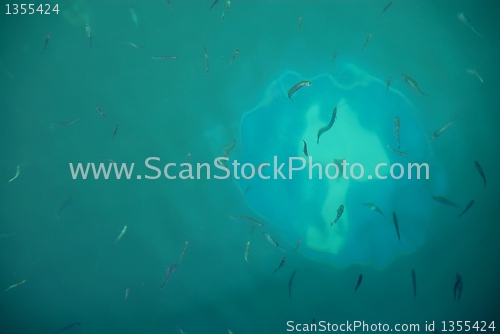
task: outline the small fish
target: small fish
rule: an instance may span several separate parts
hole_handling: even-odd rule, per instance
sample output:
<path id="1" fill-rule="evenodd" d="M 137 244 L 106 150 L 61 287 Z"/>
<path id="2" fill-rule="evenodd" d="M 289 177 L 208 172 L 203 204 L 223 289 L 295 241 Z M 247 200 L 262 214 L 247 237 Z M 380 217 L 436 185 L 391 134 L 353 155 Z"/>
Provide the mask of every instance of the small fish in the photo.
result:
<path id="1" fill-rule="evenodd" d="M 228 333 L 230 334 L 234 334 L 232 331 L 228 329 Z"/>
<path id="2" fill-rule="evenodd" d="M 386 91 L 388 91 L 390 85 L 391 79 L 390 75 L 387 80 L 387 86 Z"/>
<path id="3" fill-rule="evenodd" d="M 178 263 L 179 264 L 181 263 L 184 256 L 187 250 L 189 243 L 187 240 L 185 243 L 185 246 L 182 253 Z"/>
<path id="4" fill-rule="evenodd" d="M 96 108 L 103 117 L 106 118 L 106 117 L 99 107 L 96 105 Z"/>
<path id="5" fill-rule="evenodd" d="M 301 81 L 297 83 L 288 91 L 288 95 L 289 99 L 293 102 L 292 97 L 293 94 L 301 88 L 306 86 L 310 86 L 313 84 L 309 81 Z"/>
<path id="6" fill-rule="evenodd" d="M 478 35 L 482 38 L 483 37 L 475 28 L 470 22 L 469 18 L 465 16 L 466 15 L 462 12 L 459 12 L 457 16 L 461 22 L 462 21 L 465 24 L 471 29 Z"/>
<path id="7" fill-rule="evenodd" d="M 296 247 L 293 251 L 297 250 L 299 246 L 302 239 L 299 239 L 299 240 Z"/>
<path id="8" fill-rule="evenodd" d="M 126 41 L 122 43 L 125 43 L 137 49 L 143 49 L 143 47 L 135 44 L 131 42 L 127 41 Z"/>
<path id="9" fill-rule="evenodd" d="M 454 206 L 455 207 L 460 208 L 460 206 L 452 202 L 446 198 L 441 196 L 432 196 L 432 198 L 436 201 L 446 205 Z"/>
<path id="10" fill-rule="evenodd" d="M 354 292 L 358 289 L 362 281 L 363 277 L 363 276 L 361 273 L 360 275 L 357 282 Z"/>
<path id="11" fill-rule="evenodd" d="M 387 147 L 393 151 L 395 153 L 402 156 L 405 156 L 407 153 L 391 147 L 392 146 L 387 145 Z"/>
<path id="12" fill-rule="evenodd" d="M 290 277 L 288 284 L 289 296 L 290 300 L 291 298 L 291 289 L 294 278 L 294 277 L 296 274 L 297 270 L 294 270 Z"/>
<path id="13" fill-rule="evenodd" d="M 3 291 L 5 292 L 20 285 L 24 284 L 27 280 L 28 279 L 24 279 L 24 280 L 20 282 L 13 285 L 12 285 L 5 290 Z"/>
<path id="14" fill-rule="evenodd" d="M 12 182 L 14 180 L 18 177 L 20 173 L 20 169 L 21 165 L 18 165 L 16 168 L 16 172 L 14 177 L 9 180 L 8 183 Z"/>
<path id="15" fill-rule="evenodd" d="M 131 14 L 133 22 L 134 22 L 141 33 L 142 33 L 140 26 L 139 26 L 137 14 L 136 15 L 135 8 L 132 6 L 130 6 L 129 10 Z"/>
<path id="16" fill-rule="evenodd" d="M 244 192 L 244 196 L 246 194 L 251 187 L 251 185 L 247 186 L 247 187 Z"/>
<path id="17" fill-rule="evenodd" d="M 308 156 L 307 146 L 306 142 L 302 139 L 302 140 L 304 144 L 303 151 L 306 157 Z"/>
<path id="18" fill-rule="evenodd" d="M 237 140 L 233 139 L 233 142 L 229 145 L 223 149 L 224 157 L 228 157 L 229 154 L 231 150 L 235 147 L 236 141 Z"/>
<path id="19" fill-rule="evenodd" d="M 257 225 L 258 226 L 262 227 L 265 225 L 250 217 L 241 216 L 235 217 L 230 216 L 231 219 L 240 220 L 244 220 L 252 223 Z"/>
<path id="20" fill-rule="evenodd" d="M 337 51 L 333 51 L 335 52 L 333 53 L 331 62 L 328 73 L 330 73 L 332 67 L 336 57 Z"/>
<path id="21" fill-rule="evenodd" d="M 173 264 L 168 268 L 166 277 L 164 281 L 159 290 L 161 291 L 162 289 L 165 285 L 169 279 L 171 275 L 175 270 L 178 266 L 180 264 Z"/>
<path id="22" fill-rule="evenodd" d="M 486 186 L 486 180 L 485 175 L 481 167 L 477 161 L 475 161 L 475 164 L 476 168 L 483 179 L 484 183 L 484 186 Z"/>
<path id="23" fill-rule="evenodd" d="M 337 215 L 335 219 L 331 224 L 332 227 L 333 225 L 333 224 L 339 220 L 344 210 L 344 206 L 345 205 L 341 204 L 338 209 L 337 211 Z"/>
<path id="24" fill-rule="evenodd" d="M 418 93 L 423 95 L 428 96 L 428 94 L 423 93 L 420 89 L 417 82 L 412 78 L 402 73 L 401 74 L 402 76 L 407 83 Z"/>
<path id="25" fill-rule="evenodd" d="M 118 129 L 118 125 L 116 125 L 112 139 L 112 143 L 113 142 Z"/>
<path id="26" fill-rule="evenodd" d="M 217 4 L 219 0 L 215 0 L 215 1 L 210 8 L 209 11 Z"/>
<path id="27" fill-rule="evenodd" d="M 267 162 L 266 162 L 262 164 L 257 168 L 257 171 L 250 172 L 249 174 L 245 175 L 245 178 L 251 178 L 256 174 L 254 173 L 259 172 L 265 167 L 267 167 L 271 165 Z"/>
<path id="28" fill-rule="evenodd" d="M 92 34 L 91 28 L 90 28 L 88 24 L 86 24 L 86 33 L 89 40 L 89 53 L 91 50 Z"/>
<path id="29" fill-rule="evenodd" d="M 68 211 L 72 206 L 72 198 L 70 195 L 66 200 L 61 206 L 58 212 L 57 217 L 58 221 L 60 219 L 61 215 Z"/>
<path id="30" fill-rule="evenodd" d="M 458 215 L 458 219 L 460 217 L 471 208 L 474 203 L 474 199 L 473 201 L 472 199 L 466 207 L 461 214 Z"/>
<path id="31" fill-rule="evenodd" d="M 229 174 L 232 181 L 232 175 L 229 169 L 225 163 L 222 159 L 217 159 L 217 164 L 219 164 L 221 166 L 225 167 L 229 172 Z"/>
<path id="32" fill-rule="evenodd" d="M 328 125 L 327 125 L 323 127 L 318 130 L 317 139 L 317 144 L 319 144 L 319 140 L 321 135 L 325 132 L 329 130 L 333 125 L 333 124 L 335 121 L 337 113 L 337 107 L 335 107 L 333 111 L 331 119 Z"/>
<path id="33" fill-rule="evenodd" d="M 80 326 L 82 324 L 80 323 L 76 323 L 66 326 L 55 333 L 56 334 L 60 333 L 69 329 L 75 328 Z"/>
<path id="34" fill-rule="evenodd" d="M 125 292 L 125 299 L 123 300 L 127 300 L 127 297 L 128 299 L 130 289 L 128 287 Z"/>
<path id="35" fill-rule="evenodd" d="M 392 5 L 392 0 L 388 5 L 387 4 L 381 13 L 378 18 L 380 18 L 388 8 Z"/>
<path id="36" fill-rule="evenodd" d="M 75 123 L 80 119 L 78 118 L 76 118 L 70 121 L 64 122 L 51 122 L 50 125 L 52 129 L 55 126 L 66 126 L 71 125 Z"/>
<path id="37" fill-rule="evenodd" d="M 172 4 L 170 0 L 167 0 L 167 4 L 168 3 L 170 8 L 172 9 L 173 8 Z"/>
<path id="38" fill-rule="evenodd" d="M 265 232 L 263 232 L 263 234 L 269 242 L 275 246 L 279 249 L 286 253 L 286 251 L 276 242 L 277 241 Z"/>
<path id="39" fill-rule="evenodd" d="M 280 263 L 278 267 L 273 273 L 273 274 L 277 271 L 285 264 L 286 260 L 286 256 L 284 256 Z"/>
<path id="40" fill-rule="evenodd" d="M 235 53 L 234 53 L 232 58 L 228 66 L 228 67 L 231 66 L 232 63 L 234 59 L 239 52 L 239 50 L 236 50 Z"/>
<path id="41" fill-rule="evenodd" d="M 118 242 L 123 236 L 127 229 L 127 226 L 124 226 L 121 232 L 117 238 L 114 244 L 114 247 Z"/>
<path id="42" fill-rule="evenodd" d="M 157 60 L 163 60 L 174 59 L 178 59 L 178 56 L 153 56 L 150 58 Z"/>
<path id="43" fill-rule="evenodd" d="M 412 279 L 414 295 L 414 298 L 416 298 L 417 289 L 416 280 L 416 276 L 415 271 L 413 268 L 411 274 L 412 275 Z"/>
<path id="44" fill-rule="evenodd" d="M 399 229 L 398 224 L 397 217 L 394 211 L 393 213 L 393 219 L 395 227 L 398 237 L 398 238 L 401 244 Z"/>
<path id="45" fill-rule="evenodd" d="M 398 150 L 400 147 L 400 139 L 399 135 L 400 129 L 400 120 L 399 116 L 396 116 L 394 123 L 394 126 L 396 138 L 398 142 Z"/>
<path id="46" fill-rule="evenodd" d="M 209 63 L 207 51 L 205 46 L 203 44 L 205 56 L 206 62 L 206 72 L 208 75 L 209 71 Z"/>
<path id="47" fill-rule="evenodd" d="M 225 5 L 222 16 L 220 23 L 222 24 L 222 23 L 229 8 L 231 3 L 230 2 L 229 0 L 225 3 Z"/>
<path id="48" fill-rule="evenodd" d="M 456 300 L 458 294 L 458 302 L 460 299 L 462 294 L 463 288 L 463 283 L 461 277 L 459 273 L 457 273 L 456 276 L 456 282 L 454 286 L 454 300 Z"/>
<path id="49" fill-rule="evenodd" d="M 177 328 L 180 333 L 181 334 L 187 334 L 179 327 Z"/>
<path id="50" fill-rule="evenodd" d="M 190 154 L 189 152 L 186 160 L 184 164 L 187 164 L 189 161 L 191 156 L 191 152 Z M 183 166 L 184 170 L 185 169 L 189 168 L 187 166 Z"/>
<path id="51" fill-rule="evenodd" d="M 468 73 L 476 75 L 476 77 L 482 82 L 480 83 L 484 83 L 483 79 L 482 78 L 478 73 L 476 70 L 477 69 L 467 69 L 467 71 Z"/>
<path id="52" fill-rule="evenodd" d="M 385 215 L 375 204 L 371 203 L 362 203 L 362 204 L 367 206 L 371 209 L 375 211 L 380 213 L 381 214 L 385 217 L 386 217 Z"/>
<path id="53" fill-rule="evenodd" d="M 299 19 L 299 32 L 300 34 L 302 19 L 302 15 Z"/>
<path id="54" fill-rule="evenodd" d="M 373 36 L 371 35 L 373 34 L 370 34 L 367 39 L 362 49 L 362 52 L 371 38 Z"/>
<path id="55" fill-rule="evenodd" d="M 454 120 L 443 127 L 435 132 L 431 138 L 431 140 L 435 140 L 439 135 L 447 129 L 455 122 L 456 118 Z"/>
<path id="56" fill-rule="evenodd" d="M 245 261 L 248 262 L 248 256 L 250 248 L 251 243 L 250 241 L 248 242 L 247 243 L 245 254 Z"/>
<path id="57" fill-rule="evenodd" d="M 48 44 L 51 37 L 51 32 L 49 32 L 46 37 L 44 45 L 42 52 L 42 54 L 43 54 Z"/>

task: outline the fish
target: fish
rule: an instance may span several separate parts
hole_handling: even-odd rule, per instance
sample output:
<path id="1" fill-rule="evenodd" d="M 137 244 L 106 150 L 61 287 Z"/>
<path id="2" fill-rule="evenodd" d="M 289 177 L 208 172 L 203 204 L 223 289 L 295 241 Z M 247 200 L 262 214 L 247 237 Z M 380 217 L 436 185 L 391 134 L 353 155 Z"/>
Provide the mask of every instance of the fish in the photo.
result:
<path id="1" fill-rule="evenodd" d="M 118 129 L 118 125 L 116 125 L 112 139 L 112 143 L 113 142 Z"/>
<path id="2" fill-rule="evenodd" d="M 260 172 L 264 167 L 267 167 L 271 165 L 267 162 L 266 162 L 262 164 L 258 167 L 256 172 Z M 248 178 L 252 178 L 254 176 L 255 172 L 256 171 L 253 171 L 243 177 Z"/>
<path id="3" fill-rule="evenodd" d="M 333 51 L 335 52 L 333 53 L 331 62 L 328 73 L 330 73 L 332 67 L 336 57 L 337 51 Z"/>
<path id="4" fill-rule="evenodd" d="M 412 78 L 402 73 L 401 74 L 402 76 L 405 81 L 418 93 L 423 95 L 428 96 L 428 94 L 423 93 L 420 89 L 417 82 Z"/>
<path id="5" fill-rule="evenodd" d="M 390 85 L 391 79 L 390 75 L 387 80 L 387 86 L 386 91 L 388 91 Z"/>
<path id="6" fill-rule="evenodd" d="M 367 39 L 362 49 L 362 52 L 371 38 L 373 36 L 371 35 L 373 34 L 370 34 Z"/>
<path id="7" fill-rule="evenodd" d="M 168 268 L 166 277 L 164 281 L 159 290 L 161 291 L 162 289 L 165 285 L 169 279 L 171 275 L 175 270 L 178 266 L 179 264 L 177 263 L 172 265 Z"/>
<path id="8" fill-rule="evenodd" d="M 393 151 L 395 153 L 402 156 L 405 156 L 407 153 L 391 147 L 392 146 L 387 145 L 387 147 Z"/>
<path id="9" fill-rule="evenodd" d="M 184 164 L 187 164 L 189 162 L 191 155 L 191 153 L 188 153 L 187 158 Z M 184 169 L 189 168 L 187 166 L 183 166 Z"/>
<path id="10" fill-rule="evenodd" d="M 239 52 L 238 48 L 233 55 L 233 57 L 232 57 L 230 62 L 228 66 L 228 67 L 231 66 L 232 63 L 234 59 Z"/>
<path id="11" fill-rule="evenodd" d="M 244 196 L 246 194 L 251 187 L 251 185 L 247 186 L 247 187 L 244 192 Z"/>
<path id="12" fill-rule="evenodd" d="M 482 82 L 480 83 L 484 83 L 483 79 L 482 78 L 478 73 L 476 69 L 467 69 L 467 71 L 468 73 L 476 75 L 476 77 Z"/>
<path id="13" fill-rule="evenodd" d="M 265 232 L 263 232 L 263 234 L 269 242 L 275 246 L 279 249 L 286 253 L 286 251 L 276 242 L 277 241 Z"/>
<path id="14" fill-rule="evenodd" d="M 106 118 L 106 117 L 99 107 L 96 105 L 96 108 L 103 117 Z"/>
<path id="15" fill-rule="evenodd" d="M 398 237 L 398 238 L 401 244 L 399 229 L 398 224 L 397 217 L 395 212 L 393 212 L 393 219 L 395 227 Z"/>
<path id="16" fill-rule="evenodd" d="M 215 0 L 215 1 L 210 8 L 209 11 L 217 4 L 219 0 Z"/>
<path id="17" fill-rule="evenodd" d="M 51 129 L 52 128 L 55 126 L 59 126 L 57 125 L 64 126 L 71 125 L 75 123 L 80 119 L 78 118 L 76 118 L 70 121 L 64 122 L 50 122 Z"/>
<path id="18" fill-rule="evenodd" d="M 44 52 L 48 44 L 51 37 L 51 33 L 50 30 L 46 37 L 44 45 L 42 52 L 43 55 L 44 53 Z"/>
<path id="19" fill-rule="evenodd" d="M 157 60 L 165 60 L 174 59 L 178 59 L 178 56 L 153 56 L 150 58 Z"/>
<path id="20" fill-rule="evenodd" d="M 457 273 L 456 276 L 456 282 L 454 286 L 454 300 L 456 300 L 458 296 L 458 302 L 460 300 L 462 293 L 463 287 L 463 283 L 461 277 L 459 273 Z"/>
<path id="21" fill-rule="evenodd" d="M 139 26 L 137 14 L 136 15 L 135 8 L 132 6 L 130 6 L 129 10 L 131 14 L 133 22 L 134 22 L 141 33 L 142 33 L 140 26 Z"/>
<path id="22" fill-rule="evenodd" d="M 463 211 L 463 212 L 459 214 L 457 218 L 461 217 L 461 216 L 471 208 L 474 203 L 474 200 L 471 200 Z"/>
<path id="23" fill-rule="evenodd" d="M 302 15 L 299 19 L 299 32 L 300 34 L 302 19 Z"/>
<path id="24" fill-rule="evenodd" d="M 229 169 L 222 159 L 217 159 L 217 164 L 219 164 L 221 166 L 225 167 L 229 172 L 229 174 L 232 181 L 232 175 Z"/>
<path id="25" fill-rule="evenodd" d="M 234 334 L 232 331 L 228 329 L 228 333 L 230 334 Z"/>
<path id="26" fill-rule="evenodd" d="M 127 229 L 127 226 L 125 225 L 122 230 L 118 237 L 117 238 L 114 244 L 114 247 L 118 242 L 123 236 Z"/>
<path id="27" fill-rule="evenodd" d="M 354 292 L 358 289 L 362 281 L 363 277 L 363 276 L 364 275 L 360 274 L 355 288 Z"/>
<path id="28" fill-rule="evenodd" d="M 280 263 L 278 267 L 273 273 L 273 274 L 277 271 L 285 264 L 286 260 L 286 256 L 284 256 Z"/>
<path id="29" fill-rule="evenodd" d="M 248 256 L 250 248 L 251 243 L 250 241 L 248 242 L 247 243 L 245 254 L 245 261 L 248 262 Z"/>
<path id="30" fill-rule="evenodd" d="M 182 253 L 178 263 L 179 264 L 181 263 L 184 256 L 187 250 L 189 243 L 187 240 L 185 243 L 185 246 Z"/>
<path id="31" fill-rule="evenodd" d="M 170 0 L 167 0 L 167 4 L 168 3 L 170 8 L 172 9 L 173 8 L 172 4 Z M 219 0 L 215 1 L 217 2 Z"/>
<path id="32" fill-rule="evenodd" d="M 58 212 L 57 217 L 58 221 L 60 219 L 61 215 L 68 211 L 72 206 L 72 198 L 70 195 L 61 206 Z"/>
<path id="33" fill-rule="evenodd" d="M 412 277 L 412 281 L 414 294 L 414 298 L 416 298 L 417 289 L 416 280 L 416 274 L 414 269 L 413 268 L 411 273 Z"/>
<path id="34" fill-rule="evenodd" d="M 291 300 L 291 289 L 294 278 L 294 277 L 296 274 L 297 270 L 294 270 L 290 277 L 288 284 L 289 299 L 290 298 Z"/>
<path id="35" fill-rule="evenodd" d="M 78 327 L 82 324 L 80 323 L 76 323 L 66 326 L 55 333 L 56 334 L 60 333 L 67 330 Z"/>
<path id="36" fill-rule="evenodd" d="M 181 334 L 187 334 L 179 327 L 177 327 L 177 328 L 180 333 Z"/>
<path id="37" fill-rule="evenodd" d="M 250 217 L 241 216 L 235 217 L 230 216 L 231 219 L 240 220 L 244 220 L 252 223 L 257 225 L 258 226 L 262 227 L 265 225 L 260 222 Z"/>
<path id="38" fill-rule="evenodd" d="M 397 116 L 395 117 L 394 126 L 396 138 L 398 142 L 398 150 L 400 147 L 400 139 L 399 135 L 400 129 L 400 120 L 399 116 Z"/>
<path id="39" fill-rule="evenodd" d="M 14 284 L 10 286 L 5 290 L 3 291 L 5 292 L 20 285 L 24 284 L 27 280 L 28 279 L 24 279 L 24 280 L 18 283 Z"/>
<path id="40" fill-rule="evenodd" d="M 224 157 L 228 157 L 228 156 L 230 152 L 234 147 L 236 143 L 236 139 L 233 139 L 233 142 L 229 145 L 223 149 Z"/>
<path id="41" fill-rule="evenodd" d="M 128 287 L 125 292 L 125 299 L 123 300 L 127 300 L 129 293 L 130 289 Z"/>
<path id="42" fill-rule="evenodd" d="M 387 5 L 386 5 L 381 13 L 378 17 L 379 18 L 383 15 L 388 8 L 392 5 L 392 1 Z"/>
<path id="43" fill-rule="evenodd" d="M 477 161 L 474 161 L 475 163 L 476 168 L 483 179 L 484 183 L 484 186 L 486 186 L 486 180 L 485 175 L 481 167 Z"/>
<path id="44" fill-rule="evenodd" d="M 344 206 L 345 205 L 341 204 L 338 209 L 337 211 L 337 215 L 335 219 L 331 224 L 332 227 L 333 225 L 333 224 L 339 220 L 344 210 Z"/>
<path id="45" fill-rule="evenodd" d="M 303 151 L 306 157 L 308 156 L 307 146 L 306 142 L 302 139 L 302 140 L 304 144 Z"/>
<path id="46" fill-rule="evenodd" d="M 469 18 L 462 12 L 459 12 L 457 16 L 461 22 L 462 22 L 468 26 L 473 31 L 482 38 L 484 38 L 483 37 L 470 22 Z"/>
<path id="47" fill-rule="evenodd" d="M 92 33 L 91 29 L 87 23 L 86 25 L 86 33 L 89 40 L 89 54 L 91 50 L 92 35 Z"/>
<path id="48" fill-rule="evenodd" d="M 435 132 L 431 138 L 431 140 L 435 140 L 439 135 L 447 129 L 455 122 L 456 118 L 454 120 L 443 127 Z"/>
<path id="49" fill-rule="evenodd" d="M 8 181 L 8 183 L 12 182 L 14 180 L 19 176 L 20 172 L 21 165 L 17 165 L 19 166 L 16 166 L 16 171 L 15 176 Z"/>
<path id="50" fill-rule="evenodd" d="M 341 164 L 345 161 L 345 158 L 340 159 L 334 158 L 333 161 L 334 164 L 338 167 L 339 171 L 339 175 L 343 175 L 344 169 L 344 165 Z M 337 182 L 339 182 L 341 178 L 340 176 L 337 180 Z"/>
<path id="51" fill-rule="evenodd" d="M 122 42 L 129 45 L 137 49 L 143 49 L 143 47 L 135 44 L 131 42 L 127 41 L 124 41 L 126 42 Z"/>
<path id="52" fill-rule="evenodd" d="M 225 3 L 225 5 L 222 16 L 220 23 L 221 25 L 229 8 L 231 3 L 230 2 L 229 0 Z"/>
<path id="53" fill-rule="evenodd" d="M 299 246 L 302 239 L 300 238 L 295 249 L 293 251 L 297 250 Z"/>
<path id="54" fill-rule="evenodd" d="M 318 130 L 317 139 L 317 144 L 319 144 L 319 140 L 321 135 L 325 132 L 329 130 L 333 125 L 333 124 L 335 121 L 337 113 L 337 107 L 335 107 L 333 111 L 331 119 L 328 125 L 327 125 L 323 127 Z"/>
<path id="55" fill-rule="evenodd" d="M 205 56 L 206 62 L 206 72 L 208 75 L 209 71 L 209 63 L 207 51 L 205 46 L 203 44 Z"/>
<path id="56" fill-rule="evenodd" d="M 443 204 L 453 206 L 459 208 L 460 208 L 460 206 L 452 202 L 446 198 L 441 196 L 432 196 L 433 199 L 438 202 Z"/>
<path id="57" fill-rule="evenodd" d="M 386 217 L 385 215 L 375 204 L 371 203 L 362 203 L 362 204 L 367 206 L 371 209 L 375 211 L 380 213 L 381 214 L 385 217 Z"/>
<path id="58" fill-rule="evenodd" d="M 293 102 L 292 97 L 293 94 L 297 91 L 303 87 L 312 85 L 313 84 L 309 81 L 304 80 L 297 83 L 288 91 L 288 95 L 289 99 Z"/>

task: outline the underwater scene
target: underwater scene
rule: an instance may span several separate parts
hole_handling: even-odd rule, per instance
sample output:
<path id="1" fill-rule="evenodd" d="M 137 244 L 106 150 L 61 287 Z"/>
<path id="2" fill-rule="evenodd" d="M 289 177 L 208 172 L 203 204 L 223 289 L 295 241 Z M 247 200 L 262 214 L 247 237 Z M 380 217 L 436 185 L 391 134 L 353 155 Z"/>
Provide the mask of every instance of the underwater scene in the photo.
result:
<path id="1" fill-rule="evenodd" d="M 495 332 L 500 324 L 500 222 L 498 218 L 500 145 L 500 2 L 491 0 L 141 0 L 129 1 L 53 0 L 40 3 L 1 2 L 0 82 L 2 101 L 0 180 L 0 333 L 177 333 L 244 334 L 303 332 Z"/>

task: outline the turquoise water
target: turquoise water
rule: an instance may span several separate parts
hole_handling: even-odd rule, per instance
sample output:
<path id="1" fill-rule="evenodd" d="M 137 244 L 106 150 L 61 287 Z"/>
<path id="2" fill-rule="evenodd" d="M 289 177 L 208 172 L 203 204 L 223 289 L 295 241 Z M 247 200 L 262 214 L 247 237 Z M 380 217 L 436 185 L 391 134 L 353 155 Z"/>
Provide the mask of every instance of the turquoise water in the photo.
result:
<path id="1" fill-rule="evenodd" d="M 129 3 L 105 1 L 60 1 L 59 14 L 7 15 L 1 12 L 0 82 L 3 100 L 0 232 L 1 265 L 0 288 L 23 283 L 2 293 L 0 301 L 0 328 L 2 333 L 54 333 L 71 324 L 81 323 L 66 333 L 181 333 L 254 333 L 287 333 L 287 320 L 302 324 L 364 321 L 370 324 L 419 324 L 423 331 L 426 323 L 448 321 L 498 321 L 500 229 L 496 219 L 498 142 L 499 6 L 495 1 L 396 1 L 378 18 L 388 1 L 232 1 L 222 24 L 223 0 L 208 11 L 213 1 L 155 1 Z M 377 163 L 428 163 L 430 179 L 335 180 L 308 178 L 308 165 L 288 180 L 288 157 L 304 157 L 302 139 L 307 142 L 309 156 L 324 166 L 338 159 L 361 163 L 371 175 Z M 287 180 L 214 179 L 213 175 L 224 175 L 212 163 L 236 139 L 227 163 L 272 163 L 262 171 L 272 177 L 276 155 Z M 149 156 L 161 159 L 149 162 L 162 170 L 167 163 L 183 164 L 190 153 L 189 163 L 209 163 L 212 167 L 211 179 L 146 179 L 157 174 L 143 163 Z M 134 164 L 133 178 L 73 178 L 69 164 L 107 163 L 112 162 Z M 393 129 L 396 115 L 401 119 L 400 142 L 405 156 L 397 155 L 387 147 L 399 148 Z M 316 144 L 318 129 L 328 124 L 334 107 L 338 107 L 337 120 Z M 290 102 L 287 90 L 303 79 L 313 84 L 297 91 Z M 190 243 L 181 262 L 162 289 L 169 267 L 179 262 L 186 240 Z M 464 283 L 460 301 L 453 299 L 457 272 Z M 458 19 L 458 12 L 466 13 L 482 38 Z M 400 74 L 411 76 L 427 96 L 416 93 Z M 443 196 L 460 205 L 460 209 L 436 202 L 431 196 Z M 264 227 L 230 217 L 249 216 L 263 223 Z M 435 141 L 430 139 L 434 132 L 457 118 Z M 263 231 L 273 237 L 287 254 L 267 242 Z M 386 216 L 369 209 L 363 202 L 375 203 Z M 339 220 L 331 226 L 340 204 L 346 206 Z M 486 187 L 473 162 L 478 161 L 486 177 Z M 456 218 L 472 199 L 475 203 L 461 218 Z M 393 212 L 397 213 L 400 240 L 395 230 Z M 85 29 L 87 23 L 92 31 L 91 49 Z M 170 175 L 180 175 L 181 167 L 170 167 Z M 417 273 L 415 298 L 411 272 Z M 150 59 L 161 56 L 178 56 L 167 60 Z M 364 280 L 354 293 L 360 273 Z M 296 269 L 295 274 L 289 295 L 289 280 Z M 466 69 L 476 70 L 484 82 Z M 274 274 L 285 255 L 286 263 Z M 48 32 L 51 38 L 42 54 Z M 245 262 L 247 242 L 251 245 Z"/>

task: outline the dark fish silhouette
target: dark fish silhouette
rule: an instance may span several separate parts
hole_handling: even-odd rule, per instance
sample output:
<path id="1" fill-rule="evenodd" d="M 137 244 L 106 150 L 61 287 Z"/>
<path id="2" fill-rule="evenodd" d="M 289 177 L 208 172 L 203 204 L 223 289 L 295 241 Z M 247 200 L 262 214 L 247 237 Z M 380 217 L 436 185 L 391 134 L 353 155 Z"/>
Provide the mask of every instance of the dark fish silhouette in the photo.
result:
<path id="1" fill-rule="evenodd" d="M 484 186 L 486 186 L 486 181 L 484 173 L 481 167 L 477 161 L 475 161 L 475 165 L 478 171 L 482 177 L 484 182 Z"/>
<path id="2" fill-rule="evenodd" d="M 397 217 L 394 211 L 393 214 L 393 219 L 395 227 L 398 237 L 398 238 L 401 244 L 400 237 L 400 236 L 398 224 Z"/>
<path id="3" fill-rule="evenodd" d="M 341 204 L 338 209 L 337 211 L 337 215 L 335 219 L 331 224 L 332 227 L 333 225 L 333 224 L 339 220 L 344 210 L 344 206 L 345 205 Z"/>
<path id="4" fill-rule="evenodd" d="M 414 292 L 414 298 L 416 298 L 417 287 L 416 282 L 416 276 L 415 271 L 413 268 L 411 273 L 412 275 L 413 290 Z"/>
<path id="5" fill-rule="evenodd" d="M 70 325 L 69 325 L 63 328 L 55 333 L 56 334 L 60 333 L 69 329 L 75 328 L 80 326 L 82 324 L 80 323 L 75 323 Z"/>
<path id="6" fill-rule="evenodd" d="M 291 300 L 291 288 L 295 274 L 296 274 L 297 270 L 294 270 L 290 278 L 288 283 L 289 297 Z"/>
<path id="7" fill-rule="evenodd" d="M 281 261 L 279 266 L 273 273 L 273 274 L 277 271 L 285 264 L 286 260 L 286 255 Z"/>
<path id="8" fill-rule="evenodd" d="M 384 213 L 374 204 L 372 203 L 362 203 L 362 204 L 367 206 L 371 209 L 378 212 L 384 216 L 385 217 Z"/>
<path id="9" fill-rule="evenodd" d="M 308 156 L 307 146 L 306 142 L 302 139 L 302 140 L 304 144 L 304 146 L 303 150 L 306 157 Z"/>
<path id="10" fill-rule="evenodd" d="M 329 130 L 332 126 L 336 118 L 337 111 L 337 107 L 335 107 L 333 111 L 331 119 L 328 125 L 325 126 L 319 129 L 317 137 L 317 144 L 319 144 L 319 141 L 321 134 Z"/>
<path id="11" fill-rule="evenodd" d="M 385 12 L 392 4 L 392 1 L 387 5 L 386 6 L 381 13 L 378 18 L 380 18 Z"/>
<path id="12" fill-rule="evenodd" d="M 432 196 L 432 198 L 436 201 L 446 205 L 454 206 L 455 207 L 460 208 L 460 206 L 452 202 L 446 198 L 441 196 Z"/>
<path id="13" fill-rule="evenodd" d="M 463 286 L 462 280 L 460 275 L 458 272 L 456 275 L 456 282 L 454 286 L 454 300 L 456 300 L 458 296 L 458 301 L 460 300 L 462 294 Z"/>
<path id="14" fill-rule="evenodd" d="M 474 200 L 471 200 L 467 206 L 464 210 L 458 217 L 459 218 L 461 216 L 471 208 L 474 203 Z"/>
<path id="15" fill-rule="evenodd" d="M 66 200 L 61 206 L 59 210 L 57 215 L 57 219 L 60 219 L 61 215 L 69 211 L 72 206 L 72 198 L 70 195 Z"/>
<path id="16" fill-rule="evenodd" d="M 354 292 L 357 290 L 360 285 L 362 281 L 363 276 L 361 273 L 358 279 L 358 281 L 355 288 Z"/>

